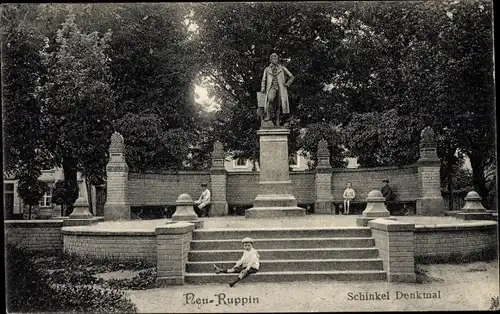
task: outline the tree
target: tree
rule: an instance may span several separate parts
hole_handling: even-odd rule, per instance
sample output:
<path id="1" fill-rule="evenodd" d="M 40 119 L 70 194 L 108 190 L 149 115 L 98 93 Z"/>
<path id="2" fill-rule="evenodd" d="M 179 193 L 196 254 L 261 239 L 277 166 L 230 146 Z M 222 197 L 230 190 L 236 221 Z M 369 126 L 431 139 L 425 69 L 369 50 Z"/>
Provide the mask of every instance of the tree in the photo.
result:
<path id="1" fill-rule="evenodd" d="M 325 84 L 330 82 L 333 72 L 339 61 L 334 58 L 338 44 L 342 37 L 342 30 L 335 24 L 331 23 L 332 14 L 343 10 L 344 4 L 263 3 L 229 3 L 215 6 L 208 4 L 192 4 L 193 15 L 189 18 L 200 27 L 193 36 L 199 44 L 204 61 L 200 75 L 209 79 L 211 84 L 211 92 L 215 95 L 222 108 L 219 117 L 221 130 L 215 130 L 220 134 L 226 150 L 240 157 L 259 160 L 258 143 L 256 132 L 260 125 L 257 116 L 256 92 L 260 90 L 263 69 L 268 65 L 269 57 L 272 52 L 278 53 L 284 64 L 297 77 L 289 91 L 292 115 L 291 119 L 299 123 L 301 128 L 310 123 L 322 121 L 326 113 L 310 109 L 318 107 L 316 94 L 324 92 Z M 332 110 L 327 105 L 322 108 L 335 113 L 344 107 L 342 102 Z M 330 99 L 335 99 L 335 94 L 331 93 Z M 295 133 L 291 138 L 298 138 Z M 291 147 L 297 144 L 291 143 Z"/>
<path id="2" fill-rule="evenodd" d="M 42 119 L 41 126 L 44 145 L 50 150 L 55 164 L 62 165 L 67 188 L 71 190 L 77 189 L 77 171 L 81 170 L 83 175 L 92 178 L 98 177 L 103 175 L 107 157 L 105 153 L 109 146 L 110 137 L 112 132 L 112 122 L 115 116 L 114 107 L 114 98 L 110 83 L 109 60 L 107 53 L 109 48 L 108 44 L 111 34 L 107 32 L 100 37 L 97 32 L 85 34 L 80 31 L 74 21 L 74 15 L 70 15 L 58 31 L 55 42 L 51 44 L 49 38 L 45 38 L 45 45 L 40 52 L 42 63 L 46 71 L 40 74 L 37 96 L 42 106 Z"/>
<path id="3" fill-rule="evenodd" d="M 37 179 L 37 177 L 20 177 L 18 183 L 18 188 L 17 192 L 22 199 L 25 205 L 28 205 L 29 209 L 28 214 L 29 219 L 31 219 L 32 206 L 38 205 L 38 203 L 48 189 L 48 185 L 44 182 Z"/>
<path id="4" fill-rule="evenodd" d="M 480 1 L 447 1 L 438 3 L 421 2 L 417 3 L 392 2 L 360 3 L 353 11 L 352 19 L 360 21 L 369 36 L 357 36 L 358 41 L 352 40 L 347 42 L 352 48 L 375 57 L 370 59 L 369 71 L 353 76 L 353 92 L 361 95 L 368 94 L 377 96 L 367 103 L 371 109 L 378 108 L 384 110 L 397 109 L 399 115 L 411 114 L 425 125 L 430 125 L 439 134 L 443 135 L 439 142 L 441 158 L 446 158 L 449 165 L 454 164 L 453 157 L 457 148 L 464 152 L 470 158 L 473 170 L 475 188 L 483 198 L 487 193 L 484 177 L 485 169 L 493 156 L 494 130 L 493 109 L 492 8 L 491 3 Z M 352 65 L 364 64 L 355 53 L 350 53 Z M 362 84 L 369 77 L 375 78 L 370 84 Z M 350 66 L 355 69 L 367 68 L 367 66 Z"/>
<path id="5" fill-rule="evenodd" d="M 40 57 L 37 50 L 42 41 L 33 28 L 31 21 L 36 15 L 36 6 L 25 4 L 2 5 L 2 89 L 3 121 L 4 165 L 6 172 L 17 178 L 36 178 L 41 174 L 41 170 L 48 162 L 49 156 L 41 140 L 41 131 L 40 120 L 41 116 L 40 105 L 35 96 L 36 75 L 41 69 Z"/>
<path id="6" fill-rule="evenodd" d="M 344 137 L 340 128 L 324 122 L 320 122 L 309 125 L 300 136 L 298 140 L 298 148 L 309 155 L 314 167 L 316 166 L 318 157 L 317 156 L 318 143 L 323 138 L 327 141 L 330 154 L 330 165 L 335 168 L 341 168 L 346 166 L 347 162 L 344 161 L 345 157 L 345 151 L 343 147 L 343 141 Z"/>

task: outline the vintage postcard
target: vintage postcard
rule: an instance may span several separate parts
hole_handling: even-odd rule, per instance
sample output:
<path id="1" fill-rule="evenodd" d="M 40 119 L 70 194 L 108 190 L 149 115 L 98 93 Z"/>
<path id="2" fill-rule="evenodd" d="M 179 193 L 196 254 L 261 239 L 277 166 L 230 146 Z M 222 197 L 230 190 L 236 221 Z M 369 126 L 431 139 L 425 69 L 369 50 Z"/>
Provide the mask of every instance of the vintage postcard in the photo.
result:
<path id="1" fill-rule="evenodd" d="M 498 218 L 493 16 L 493 1 L 409 1 L 110 3 L 2 3 L 2 76 L 4 221 L 7 313 L 58 312 L 112 313 L 353 312 L 500 310 L 498 251 Z"/>

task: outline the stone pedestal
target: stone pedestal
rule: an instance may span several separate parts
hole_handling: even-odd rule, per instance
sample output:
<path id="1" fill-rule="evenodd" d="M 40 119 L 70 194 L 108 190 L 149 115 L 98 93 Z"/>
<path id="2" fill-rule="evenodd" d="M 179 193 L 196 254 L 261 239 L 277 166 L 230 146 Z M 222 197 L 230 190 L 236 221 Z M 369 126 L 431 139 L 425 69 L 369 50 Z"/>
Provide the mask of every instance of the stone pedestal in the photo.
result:
<path id="1" fill-rule="evenodd" d="M 332 201 L 332 168 L 329 161 L 330 155 L 327 145 L 326 140 L 322 139 L 318 144 L 317 157 L 318 155 L 318 162 L 316 168 L 315 181 L 316 193 L 315 208 L 314 212 L 317 214 L 335 214 L 334 207 Z"/>
<path id="2" fill-rule="evenodd" d="M 105 220 L 127 220 L 131 219 L 130 206 L 127 199 L 128 189 L 128 174 L 129 168 L 125 161 L 125 148 L 123 138 L 119 133 L 115 132 L 112 136 L 109 151 L 110 155 L 110 159 L 106 167 L 107 181 L 106 187 L 107 189 L 107 198 L 104 207 L 104 214 Z"/>
<path id="3" fill-rule="evenodd" d="M 78 181 L 79 187 L 79 196 L 77 200 L 75 202 L 73 206 L 73 210 L 71 214 L 69 215 L 69 219 L 89 219 L 93 217 L 89 210 L 89 205 L 87 195 L 87 191 L 85 182 L 83 178 L 80 178 L 79 183 Z"/>
<path id="4" fill-rule="evenodd" d="M 492 214 L 485 211 L 487 209 L 483 207 L 481 203 L 482 198 L 480 197 L 478 193 L 474 191 L 470 191 L 465 198 L 465 204 L 460 213 L 456 213 L 455 216 L 457 219 L 468 220 L 492 220 Z"/>
<path id="5" fill-rule="evenodd" d="M 193 223 L 196 229 L 203 227 L 203 221 L 199 219 L 193 208 L 194 204 L 193 200 L 189 194 L 181 194 L 176 201 L 176 210 L 172 217 L 172 221 L 178 222 L 183 221 L 181 222 L 186 222 Z"/>
<path id="6" fill-rule="evenodd" d="M 440 173 L 440 161 L 437 155 L 436 146 L 437 148 L 434 131 L 430 127 L 426 127 L 421 131 L 420 152 L 420 157 L 417 162 L 418 168 L 418 177 L 420 193 L 420 197 L 416 201 L 416 214 L 420 216 L 422 215 L 429 216 L 444 216 L 446 211 L 445 204 L 441 194 Z"/>
<path id="7" fill-rule="evenodd" d="M 223 145 L 218 140 L 214 144 L 214 148 L 212 154 L 212 164 L 210 169 L 211 193 L 211 207 L 210 211 L 209 216 L 227 216 L 229 212 L 228 207 L 226 196 L 227 184 L 227 175 L 226 170 L 224 166 L 224 158 Z"/>
<path id="8" fill-rule="evenodd" d="M 385 199 L 382 194 L 379 190 L 372 190 L 368 195 L 366 199 L 367 205 L 365 209 L 362 214 L 362 217 L 356 217 L 356 226 L 367 226 L 369 221 L 379 218 L 383 218 L 391 220 L 397 220 L 393 217 L 389 217 L 390 213 L 387 209 L 385 203 Z"/>
<path id="9" fill-rule="evenodd" d="M 296 216 L 305 216 L 306 210 L 297 206 L 297 201 L 292 193 L 292 184 L 289 174 L 288 149 L 288 136 L 290 132 L 288 129 L 278 128 L 262 128 L 256 133 L 259 135 L 260 149 L 260 171 L 259 192 L 254 201 L 254 207 L 246 210 L 245 215 L 246 218 L 272 218 Z"/>

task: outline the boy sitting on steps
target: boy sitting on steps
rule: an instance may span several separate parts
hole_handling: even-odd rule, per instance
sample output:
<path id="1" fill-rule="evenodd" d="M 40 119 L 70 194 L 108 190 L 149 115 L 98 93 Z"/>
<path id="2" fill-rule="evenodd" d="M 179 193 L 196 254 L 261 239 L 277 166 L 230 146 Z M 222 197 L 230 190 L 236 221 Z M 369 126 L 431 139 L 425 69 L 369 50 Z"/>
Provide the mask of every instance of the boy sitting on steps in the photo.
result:
<path id="1" fill-rule="evenodd" d="M 237 262 L 234 267 L 226 270 L 220 268 L 214 264 L 216 274 L 223 273 L 232 273 L 239 272 L 239 274 L 234 281 L 228 283 L 231 288 L 239 281 L 251 274 L 258 272 L 260 263 L 259 262 L 259 255 L 257 251 L 252 247 L 253 240 L 250 238 L 244 238 L 242 241 L 244 252 L 241 259 Z"/>

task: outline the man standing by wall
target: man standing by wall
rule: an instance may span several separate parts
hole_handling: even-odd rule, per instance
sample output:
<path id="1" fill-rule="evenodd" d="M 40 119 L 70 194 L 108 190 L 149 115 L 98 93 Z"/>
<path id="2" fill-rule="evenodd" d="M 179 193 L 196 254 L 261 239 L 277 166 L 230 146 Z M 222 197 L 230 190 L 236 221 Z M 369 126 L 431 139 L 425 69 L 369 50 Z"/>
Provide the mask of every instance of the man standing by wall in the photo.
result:
<path id="1" fill-rule="evenodd" d="M 207 184 L 203 183 L 202 185 L 201 183 L 202 191 L 202 192 L 198 200 L 195 201 L 195 205 L 196 203 L 198 209 L 197 213 L 199 217 L 202 217 L 207 216 L 208 218 L 208 205 L 210 205 L 211 195 L 211 191 L 207 188 Z"/>

